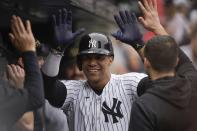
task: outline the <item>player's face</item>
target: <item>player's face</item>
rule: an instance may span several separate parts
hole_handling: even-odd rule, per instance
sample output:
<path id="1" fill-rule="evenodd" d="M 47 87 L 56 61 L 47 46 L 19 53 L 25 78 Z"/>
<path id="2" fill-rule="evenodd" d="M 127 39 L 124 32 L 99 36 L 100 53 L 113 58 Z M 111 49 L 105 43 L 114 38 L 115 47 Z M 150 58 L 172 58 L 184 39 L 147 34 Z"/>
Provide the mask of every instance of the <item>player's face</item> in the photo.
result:
<path id="1" fill-rule="evenodd" d="M 94 54 L 90 54 L 82 56 L 82 69 L 88 80 L 90 82 L 96 83 L 104 80 L 108 79 L 110 74 L 110 68 L 109 70 L 111 63 L 112 65 L 113 60 L 114 59 L 110 56 Z"/>

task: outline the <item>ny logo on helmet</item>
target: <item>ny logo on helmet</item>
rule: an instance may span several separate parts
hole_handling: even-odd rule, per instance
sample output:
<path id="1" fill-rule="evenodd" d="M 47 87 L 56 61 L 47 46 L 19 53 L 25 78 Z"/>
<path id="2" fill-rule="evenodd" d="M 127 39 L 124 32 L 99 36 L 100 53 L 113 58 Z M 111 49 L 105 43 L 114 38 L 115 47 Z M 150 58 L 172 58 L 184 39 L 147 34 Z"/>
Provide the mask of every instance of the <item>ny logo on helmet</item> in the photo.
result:
<path id="1" fill-rule="evenodd" d="M 88 47 L 91 48 L 96 48 L 97 41 L 93 39 L 92 38 L 89 42 L 89 43 Z"/>

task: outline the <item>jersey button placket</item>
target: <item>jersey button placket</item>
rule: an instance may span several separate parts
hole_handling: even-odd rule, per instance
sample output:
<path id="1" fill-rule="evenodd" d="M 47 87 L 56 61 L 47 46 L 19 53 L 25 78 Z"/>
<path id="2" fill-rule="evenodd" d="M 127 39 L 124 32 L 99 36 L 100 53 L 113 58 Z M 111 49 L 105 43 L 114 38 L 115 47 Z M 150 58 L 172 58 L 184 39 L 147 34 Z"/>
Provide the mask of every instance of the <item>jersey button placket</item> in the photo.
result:
<path id="1" fill-rule="evenodd" d="M 97 97 L 97 120 L 101 119 L 100 118 L 101 105 L 101 98 L 99 97 Z"/>
<path id="2" fill-rule="evenodd" d="M 100 117 L 101 113 L 100 115 L 101 111 L 101 97 L 97 97 L 96 99 L 97 103 L 97 112 L 96 117 L 97 115 L 96 119 L 97 117 L 96 122 L 96 129 L 97 131 L 100 127 L 100 119 L 101 115 Z"/>

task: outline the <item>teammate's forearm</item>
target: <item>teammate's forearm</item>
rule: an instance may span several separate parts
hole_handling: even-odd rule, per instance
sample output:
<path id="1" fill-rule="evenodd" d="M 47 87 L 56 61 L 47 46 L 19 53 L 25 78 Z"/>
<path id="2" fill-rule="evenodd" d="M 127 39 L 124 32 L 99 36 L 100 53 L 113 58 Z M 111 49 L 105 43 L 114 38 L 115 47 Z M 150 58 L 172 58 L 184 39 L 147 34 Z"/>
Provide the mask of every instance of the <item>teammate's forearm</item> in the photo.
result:
<path id="1" fill-rule="evenodd" d="M 155 35 L 169 35 L 166 31 L 162 25 L 158 25 L 157 28 L 156 27 L 153 31 L 154 34 L 155 32 Z"/>
<path id="2" fill-rule="evenodd" d="M 44 64 L 41 69 L 44 74 L 51 77 L 57 76 L 59 71 L 59 67 L 62 56 L 62 55 L 51 53 L 53 52 L 50 52 L 46 59 Z"/>
<path id="3" fill-rule="evenodd" d="M 61 107 L 63 105 L 64 101 L 66 98 L 67 90 L 65 86 L 59 81 L 57 80 L 57 76 L 59 71 L 59 67 L 62 56 L 62 55 L 53 51 L 54 52 L 50 52 L 50 53 L 47 57 L 44 64 L 41 69 L 43 73 L 44 85 L 45 97 L 50 103 L 51 104 L 56 107 Z"/>
<path id="4" fill-rule="evenodd" d="M 24 86 L 27 90 L 29 94 L 29 100 L 27 108 L 27 110 L 31 110 L 36 109 L 44 104 L 44 97 L 43 86 L 43 82 L 39 67 L 37 62 L 36 55 L 34 52 L 30 51 L 26 52 L 24 52 L 22 56 L 23 56 L 24 64 L 24 68 L 26 73 L 25 78 Z"/>

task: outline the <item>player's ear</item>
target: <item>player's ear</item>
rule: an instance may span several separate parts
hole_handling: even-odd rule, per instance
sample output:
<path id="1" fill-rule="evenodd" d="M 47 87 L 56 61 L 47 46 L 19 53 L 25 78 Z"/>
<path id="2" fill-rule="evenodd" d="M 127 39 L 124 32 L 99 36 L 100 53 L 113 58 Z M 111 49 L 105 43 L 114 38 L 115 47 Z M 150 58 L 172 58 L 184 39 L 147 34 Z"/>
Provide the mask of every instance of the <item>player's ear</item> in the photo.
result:
<path id="1" fill-rule="evenodd" d="M 111 65 L 113 61 L 114 57 L 113 56 L 109 56 L 109 65 Z"/>
<path id="2" fill-rule="evenodd" d="M 147 69 L 151 66 L 151 65 L 149 61 L 145 56 L 144 59 L 144 68 Z"/>

